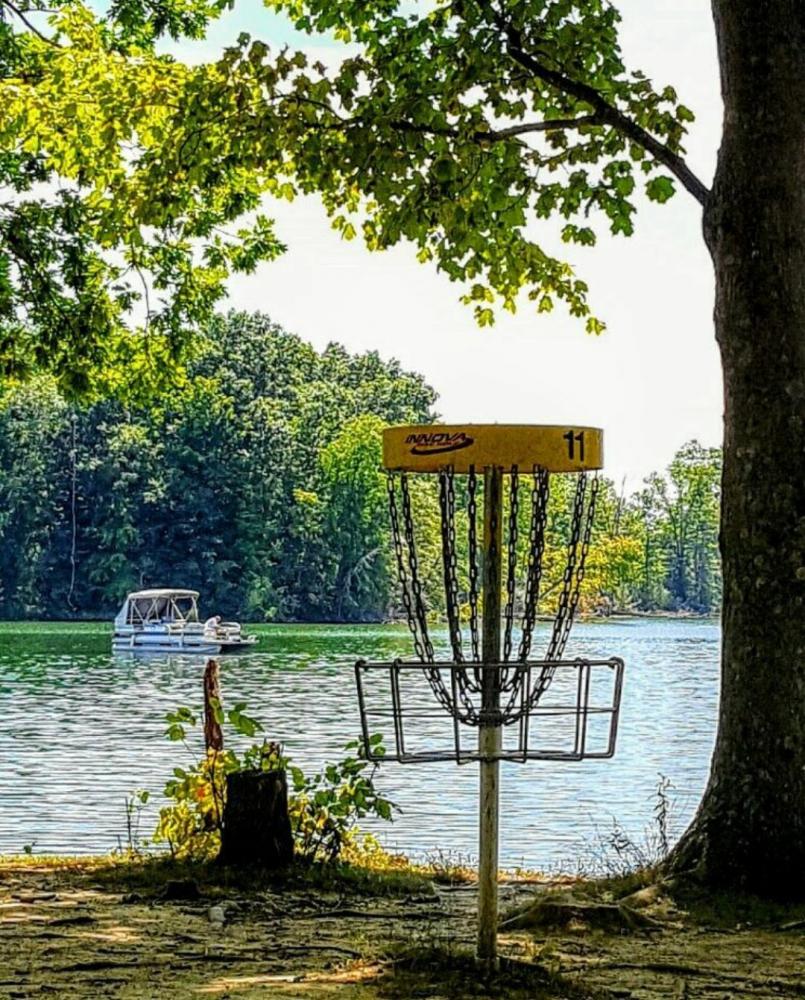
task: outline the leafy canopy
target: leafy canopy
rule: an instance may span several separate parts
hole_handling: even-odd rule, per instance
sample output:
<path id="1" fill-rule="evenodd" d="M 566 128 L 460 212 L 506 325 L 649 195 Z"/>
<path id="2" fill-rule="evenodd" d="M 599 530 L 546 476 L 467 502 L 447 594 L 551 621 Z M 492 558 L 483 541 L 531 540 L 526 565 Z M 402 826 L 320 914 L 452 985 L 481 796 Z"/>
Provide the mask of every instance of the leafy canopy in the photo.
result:
<path id="1" fill-rule="evenodd" d="M 86 394 L 96 384 L 106 391 L 149 380 L 155 372 L 170 373 L 190 331 L 205 319 L 224 292 L 224 281 L 231 270 L 252 270 L 259 260 L 275 257 L 283 249 L 266 218 L 256 213 L 232 233 L 225 226 L 259 208 L 261 187 L 256 174 L 235 165 L 203 180 L 192 169 L 166 176 L 157 193 L 148 188 L 142 162 L 157 170 L 166 133 L 181 110 L 182 94 L 193 74 L 186 67 L 154 49 L 161 33 L 201 35 L 209 19 L 231 4 L 224 0 L 114 0 L 105 16 L 96 16 L 87 4 L 65 0 L 37 0 L 21 6 L 0 0 L 0 375 L 12 380 L 42 369 L 55 372 L 65 390 Z"/>
<path id="2" fill-rule="evenodd" d="M 433 261 L 450 279 L 466 284 L 465 301 L 473 304 L 480 325 L 493 323 L 495 303 L 513 311 L 523 288 L 541 311 L 550 311 L 558 298 L 595 333 L 603 327 L 589 312 L 586 285 L 552 248 L 553 230 L 532 224 L 555 216 L 561 220 L 561 241 L 592 246 L 602 226 L 616 234 L 631 235 L 639 184 L 656 202 L 670 199 L 678 180 L 701 201 L 706 191 L 681 159 L 685 127 L 694 118 L 671 87 L 656 89 L 643 73 L 626 69 L 618 40 L 618 9 L 603 0 L 441 0 L 413 5 L 399 0 L 264 0 L 266 7 L 287 13 L 297 29 L 312 34 L 328 32 L 352 46 L 333 70 L 310 60 L 304 52 L 274 51 L 245 35 L 217 64 L 203 67 L 187 78 L 186 100 L 170 131 L 174 141 L 153 166 L 151 185 L 166 171 L 198 170 L 205 179 L 234 164 L 264 173 L 268 190 L 291 198 L 297 191 L 321 193 L 336 228 L 349 240 L 361 232 L 369 249 L 382 250 L 404 240 L 415 244 L 420 261 Z"/>
<path id="3" fill-rule="evenodd" d="M 588 288 L 563 258 L 561 242 L 591 246 L 603 228 L 624 236 L 632 234 L 638 189 L 664 203 L 680 183 L 702 203 L 708 193 L 682 159 L 685 128 L 693 118 L 672 87 L 656 88 L 644 73 L 626 68 L 619 42 L 619 12 L 605 0 L 437 0 L 415 4 L 401 0 L 263 0 L 312 37 L 326 32 L 348 44 L 332 67 L 244 35 L 214 63 L 188 67 L 156 52 L 154 42 L 162 33 L 200 35 L 228 0 L 116 0 L 102 18 L 78 0 L 59 0 L 49 18 L 52 36 L 19 29 L 10 0 L 0 0 L 6 16 L 0 97 L 0 182 L 10 194 L 0 208 L 0 362 L 8 375 L 32 365 L 49 367 L 81 389 L 93 369 L 133 372 L 149 353 L 161 361 L 179 356 L 188 331 L 213 307 L 231 270 L 249 270 L 283 250 L 259 209 L 266 194 L 291 199 L 299 192 L 320 194 L 337 230 L 348 240 L 360 233 L 370 249 L 381 250 L 406 240 L 462 288 L 481 326 L 493 323 L 496 306 L 514 311 L 522 291 L 545 313 L 560 300 L 595 333 L 603 328 L 588 306 Z"/>

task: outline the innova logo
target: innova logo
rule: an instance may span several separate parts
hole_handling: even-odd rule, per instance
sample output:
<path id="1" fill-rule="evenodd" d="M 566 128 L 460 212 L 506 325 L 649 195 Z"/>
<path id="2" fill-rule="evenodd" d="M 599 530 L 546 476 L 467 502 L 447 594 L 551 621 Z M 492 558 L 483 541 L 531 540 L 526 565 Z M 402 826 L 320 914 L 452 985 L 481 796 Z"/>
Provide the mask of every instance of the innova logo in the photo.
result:
<path id="1" fill-rule="evenodd" d="M 411 446 L 410 451 L 412 455 L 424 456 L 451 452 L 463 449 L 470 446 L 474 443 L 474 439 L 463 432 L 451 434 L 444 432 L 428 433 L 410 434 L 406 439 L 405 444 Z"/>

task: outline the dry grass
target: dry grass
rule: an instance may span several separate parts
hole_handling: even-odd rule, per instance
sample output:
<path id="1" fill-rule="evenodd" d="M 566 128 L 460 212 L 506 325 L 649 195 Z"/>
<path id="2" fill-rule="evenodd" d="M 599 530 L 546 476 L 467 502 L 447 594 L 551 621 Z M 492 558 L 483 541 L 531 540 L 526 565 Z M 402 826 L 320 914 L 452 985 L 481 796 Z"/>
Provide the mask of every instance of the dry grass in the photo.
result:
<path id="1" fill-rule="evenodd" d="M 360 1000 L 499 997 L 514 1000 L 580 1000 L 618 997 L 639 1000 L 726 1000 L 730 997 L 757 1000 L 805 997 L 805 909 L 770 907 L 757 900 L 708 896 L 684 886 L 647 885 L 641 877 L 549 886 L 515 881 L 500 886 L 504 907 L 523 911 L 535 897 L 550 903 L 557 917 L 501 933 L 502 969 L 493 982 L 482 981 L 470 956 L 474 939 L 475 886 L 452 878 L 442 886 L 396 861 L 384 863 L 381 872 L 348 864 L 333 871 L 298 869 L 279 877 L 266 872 L 241 874 L 156 860 L 26 857 L 0 860 L 0 997 L 138 998 L 252 997 Z M 612 922 L 612 908 L 623 904 L 643 917 L 622 926 Z"/>

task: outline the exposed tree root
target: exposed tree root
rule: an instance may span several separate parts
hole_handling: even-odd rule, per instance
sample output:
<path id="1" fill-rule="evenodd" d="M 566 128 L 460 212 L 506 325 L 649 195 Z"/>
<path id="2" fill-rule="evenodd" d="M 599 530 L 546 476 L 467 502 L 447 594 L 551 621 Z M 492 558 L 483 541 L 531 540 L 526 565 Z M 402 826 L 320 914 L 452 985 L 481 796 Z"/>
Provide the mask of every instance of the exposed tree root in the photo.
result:
<path id="1" fill-rule="evenodd" d="M 609 932 L 648 930 L 658 930 L 663 926 L 660 922 L 623 903 L 605 903 L 585 902 L 571 898 L 536 899 L 524 909 L 505 919 L 500 925 L 501 930 L 529 929 L 566 929 L 574 923 L 589 928 Z"/>

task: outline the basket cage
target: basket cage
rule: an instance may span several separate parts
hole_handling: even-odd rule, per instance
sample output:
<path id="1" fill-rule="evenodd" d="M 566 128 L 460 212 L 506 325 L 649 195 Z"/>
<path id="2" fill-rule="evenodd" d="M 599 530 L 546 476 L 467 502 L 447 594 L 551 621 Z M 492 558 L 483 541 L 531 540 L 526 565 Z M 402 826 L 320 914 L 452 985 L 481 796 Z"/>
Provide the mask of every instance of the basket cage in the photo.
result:
<path id="1" fill-rule="evenodd" d="M 468 425 L 461 427 L 391 428 L 383 433 L 392 542 L 403 607 L 418 662 L 357 663 L 355 668 L 364 748 L 367 759 L 400 761 L 577 760 L 611 757 L 614 752 L 623 674 L 621 659 L 563 659 L 579 603 L 600 483 L 595 471 L 601 467 L 602 433 L 594 429 L 505 425 Z M 438 662 L 430 632 L 430 609 L 424 592 L 417 535 L 418 516 L 409 482 L 409 472 L 437 474 L 444 606 L 451 660 Z M 548 589 L 543 580 L 552 472 L 575 472 L 575 486 L 571 494 L 564 568 L 559 583 Z M 555 591 L 555 611 L 543 655 L 532 658 L 535 624 L 547 590 Z M 474 730 L 499 730 L 500 740 L 479 739 Z M 458 574 L 459 549 L 466 560 L 466 581 Z M 457 520 L 459 498 L 466 515 Z M 467 480 L 457 491 L 456 474 Z M 497 633 L 488 642 L 487 627 Z M 496 597 L 487 603 L 483 597 L 490 592 Z"/>
<path id="2" fill-rule="evenodd" d="M 624 665 L 621 659 L 592 660 L 579 658 L 574 660 L 484 664 L 448 662 L 358 662 L 355 667 L 364 755 L 370 760 L 408 763 L 452 761 L 460 764 L 486 760 L 521 762 L 533 760 L 574 761 L 609 758 L 614 754 L 620 708 Z M 477 731 L 480 726 L 501 728 L 501 749 L 492 754 L 478 752 Z M 496 686 L 499 708 L 483 712 L 481 690 L 490 683 Z"/>

